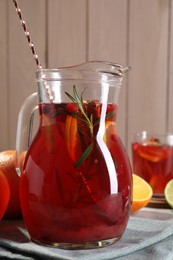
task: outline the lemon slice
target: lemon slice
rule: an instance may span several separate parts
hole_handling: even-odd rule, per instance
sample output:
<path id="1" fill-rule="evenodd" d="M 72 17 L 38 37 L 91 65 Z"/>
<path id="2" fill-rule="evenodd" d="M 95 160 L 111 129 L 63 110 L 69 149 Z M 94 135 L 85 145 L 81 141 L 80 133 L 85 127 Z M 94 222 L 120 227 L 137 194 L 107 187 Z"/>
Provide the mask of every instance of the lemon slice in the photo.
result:
<path id="1" fill-rule="evenodd" d="M 173 207 L 173 179 L 169 181 L 166 186 L 164 191 L 165 197 L 165 198 L 167 202 L 170 206 L 172 209 Z"/>

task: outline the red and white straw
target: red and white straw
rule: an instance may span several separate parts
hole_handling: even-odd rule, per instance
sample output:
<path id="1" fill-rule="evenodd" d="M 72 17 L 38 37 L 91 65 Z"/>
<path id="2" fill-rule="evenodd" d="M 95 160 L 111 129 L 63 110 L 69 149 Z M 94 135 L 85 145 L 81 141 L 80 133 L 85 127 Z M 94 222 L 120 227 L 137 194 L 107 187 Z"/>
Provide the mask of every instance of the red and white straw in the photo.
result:
<path id="1" fill-rule="evenodd" d="M 16 11 L 18 15 L 22 26 L 24 30 L 25 35 L 29 44 L 29 46 L 32 52 L 34 58 L 36 62 L 36 64 L 39 69 L 42 68 L 42 67 L 37 54 L 33 43 L 31 39 L 31 37 L 26 25 L 26 23 L 23 18 L 22 15 L 22 13 L 20 9 L 16 0 L 13 0 L 14 6 L 15 4 Z"/>
<path id="2" fill-rule="evenodd" d="M 13 0 L 14 6 L 15 4 L 16 11 L 20 20 L 22 26 L 26 37 L 30 48 L 32 52 L 34 58 L 36 62 L 37 67 L 38 69 L 42 69 L 42 67 L 37 54 L 35 48 L 35 47 L 31 39 L 30 33 L 29 32 L 27 28 L 25 20 L 23 18 L 21 10 L 18 5 L 17 1 L 15 0 Z M 44 73 L 43 75 L 43 83 L 45 88 L 50 102 L 54 101 L 53 100 L 53 97 L 51 93 L 51 90 L 49 86 L 44 79 Z"/>

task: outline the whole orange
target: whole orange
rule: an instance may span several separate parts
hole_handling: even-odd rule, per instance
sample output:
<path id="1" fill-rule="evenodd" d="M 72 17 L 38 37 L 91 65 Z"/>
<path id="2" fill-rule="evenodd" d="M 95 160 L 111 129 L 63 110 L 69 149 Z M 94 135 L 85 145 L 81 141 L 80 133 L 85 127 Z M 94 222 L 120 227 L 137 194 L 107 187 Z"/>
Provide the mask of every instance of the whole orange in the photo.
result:
<path id="1" fill-rule="evenodd" d="M 5 213 L 9 202 L 10 196 L 10 190 L 7 179 L 6 178 L 4 174 L 0 171 L 0 220 L 1 220 Z"/>
<path id="2" fill-rule="evenodd" d="M 20 178 L 17 174 L 15 169 L 16 157 L 16 151 L 14 150 L 8 150 L 6 151 L 0 152 L 0 170 L 5 176 L 8 182 L 8 183 L 10 190 L 10 196 L 9 201 L 4 217 L 12 219 L 13 218 L 17 218 L 21 217 L 21 210 L 20 203 L 19 188 Z"/>

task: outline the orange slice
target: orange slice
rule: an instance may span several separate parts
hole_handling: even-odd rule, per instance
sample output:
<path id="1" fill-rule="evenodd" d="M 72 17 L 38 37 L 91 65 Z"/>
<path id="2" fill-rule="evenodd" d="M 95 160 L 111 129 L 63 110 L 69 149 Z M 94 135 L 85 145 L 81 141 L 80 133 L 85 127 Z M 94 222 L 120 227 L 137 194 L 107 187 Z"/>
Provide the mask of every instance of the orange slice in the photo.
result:
<path id="1" fill-rule="evenodd" d="M 80 136 L 79 138 L 79 136 L 77 124 L 77 118 L 74 117 L 70 115 L 67 115 L 66 121 L 65 132 L 65 137 L 67 148 L 68 151 L 71 158 L 74 162 L 77 160 L 76 155 L 76 151 Z"/>
<path id="2" fill-rule="evenodd" d="M 157 148 L 158 147 L 153 147 L 155 148 L 150 148 L 150 151 L 149 148 L 145 151 L 140 150 L 138 151 L 139 155 L 145 159 L 154 163 L 156 163 L 161 160 L 165 158 L 165 151 Z"/>
<path id="3" fill-rule="evenodd" d="M 106 121 L 105 128 L 105 133 L 103 138 L 104 142 L 108 145 L 106 146 L 110 146 L 112 142 L 112 136 L 116 134 L 117 133 L 116 128 L 116 123 L 112 121 Z"/>
<path id="4" fill-rule="evenodd" d="M 149 202 L 150 201 L 153 194 L 152 188 L 151 187 L 145 180 L 138 176 L 134 174 L 133 175 L 133 191 L 132 196 L 133 194 L 132 201 L 132 207 L 131 211 L 134 212 L 146 206 Z"/>

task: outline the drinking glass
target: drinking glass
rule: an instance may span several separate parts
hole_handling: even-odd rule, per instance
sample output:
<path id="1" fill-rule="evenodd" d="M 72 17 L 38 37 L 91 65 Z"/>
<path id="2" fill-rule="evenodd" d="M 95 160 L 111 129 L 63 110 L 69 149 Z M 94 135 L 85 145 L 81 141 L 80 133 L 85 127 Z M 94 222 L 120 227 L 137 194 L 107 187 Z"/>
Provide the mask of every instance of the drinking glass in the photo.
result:
<path id="1" fill-rule="evenodd" d="M 142 132 L 135 134 L 134 140 L 132 144 L 132 158 L 133 172 L 138 175 L 144 179 L 149 183 L 153 190 L 153 201 L 157 201 L 159 203 L 164 203 L 164 191 L 165 187 L 169 180 L 173 179 L 173 134 L 168 133 L 168 134 L 161 135 L 148 133 L 147 131 L 142 131 Z"/>

